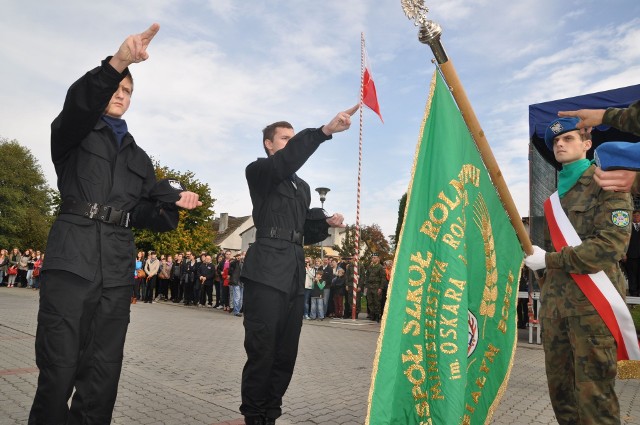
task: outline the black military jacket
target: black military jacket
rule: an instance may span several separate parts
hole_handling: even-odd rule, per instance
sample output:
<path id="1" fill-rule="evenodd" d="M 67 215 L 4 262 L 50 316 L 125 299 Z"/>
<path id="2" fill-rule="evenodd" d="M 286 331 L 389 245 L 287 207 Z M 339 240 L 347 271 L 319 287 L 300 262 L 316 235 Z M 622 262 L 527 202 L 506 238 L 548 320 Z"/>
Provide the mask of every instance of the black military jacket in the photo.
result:
<path id="1" fill-rule="evenodd" d="M 310 204 L 311 198 L 309 186 L 305 181 L 294 175 L 314 152 L 322 142 L 331 138 L 327 136 L 319 129 L 305 129 L 294 136 L 285 147 L 267 158 L 260 158 L 248 165 L 245 172 L 253 205 L 252 215 L 256 229 L 275 227 L 294 230 L 304 234 L 306 221 L 311 215 Z M 301 245 L 286 240 L 271 238 L 257 238 L 247 251 L 241 274 L 241 278 L 259 282 L 288 292 L 294 275 L 297 271 L 300 282 L 299 291 L 303 293 L 305 273 L 303 249 Z"/>
<path id="2" fill-rule="evenodd" d="M 62 112 L 52 123 L 51 153 L 58 179 L 57 185 L 63 201 L 98 203 L 131 212 L 132 226 L 145 227 L 157 231 L 171 230 L 177 221 L 178 208 L 174 205 L 157 202 L 148 196 L 156 182 L 153 166 L 149 157 L 137 144 L 129 132 L 125 135 L 119 148 L 113 131 L 101 118 L 112 96 L 122 79 L 128 74 L 128 70 L 121 74 L 108 64 L 109 57 L 100 66 L 90 71 L 73 84 L 68 91 Z M 104 286 L 120 286 L 133 284 L 135 248 L 131 229 L 95 221 L 79 215 L 60 214 L 52 226 L 48 239 L 43 271 L 54 269 L 72 272 L 88 280 L 93 280 L 100 269 Z"/>
<path id="3" fill-rule="evenodd" d="M 200 263 L 198 273 L 199 276 L 204 276 L 205 278 L 204 284 L 207 285 L 212 286 L 214 282 L 213 283 L 214 277 L 216 272 L 215 265 L 211 263 Z"/>

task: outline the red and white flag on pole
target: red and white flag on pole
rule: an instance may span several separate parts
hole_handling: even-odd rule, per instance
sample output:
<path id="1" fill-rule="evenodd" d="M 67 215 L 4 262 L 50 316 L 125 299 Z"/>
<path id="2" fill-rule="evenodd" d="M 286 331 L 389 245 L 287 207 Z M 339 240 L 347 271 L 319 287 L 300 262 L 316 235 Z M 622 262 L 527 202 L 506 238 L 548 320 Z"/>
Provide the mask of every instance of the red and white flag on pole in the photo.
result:
<path id="1" fill-rule="evenodd" d="M 363 99 L 363 104 L 367 106 L 379 116 L 382 122 L 384 122 L 382 118 L 378 101 L 377 96 L 375 85 L 372 77 L 371 68 L 366 52 L 366 50 L 363 45 L 364 70 L 363 73 L 363 89 L 362 93 Z"/>

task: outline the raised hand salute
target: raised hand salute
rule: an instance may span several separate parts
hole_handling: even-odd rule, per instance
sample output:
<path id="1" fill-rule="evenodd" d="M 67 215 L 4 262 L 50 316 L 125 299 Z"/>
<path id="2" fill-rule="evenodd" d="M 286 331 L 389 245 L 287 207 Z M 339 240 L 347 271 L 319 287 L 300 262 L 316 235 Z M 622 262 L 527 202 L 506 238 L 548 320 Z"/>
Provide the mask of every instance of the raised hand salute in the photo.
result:
<path id="1" fill-rule="evenodd" d="M 154 23 L 148 29 L 141 33 L 128 36 L 121 45 L 118 50 L 110 60 L 109 64 L 115 68 L 119 72 L 123 72 L 131 63 L 139 63 L 148 59 L 149 55 L 147 51 L 147 47 L 158 32 L 160 28 L 160 24 Z"/>

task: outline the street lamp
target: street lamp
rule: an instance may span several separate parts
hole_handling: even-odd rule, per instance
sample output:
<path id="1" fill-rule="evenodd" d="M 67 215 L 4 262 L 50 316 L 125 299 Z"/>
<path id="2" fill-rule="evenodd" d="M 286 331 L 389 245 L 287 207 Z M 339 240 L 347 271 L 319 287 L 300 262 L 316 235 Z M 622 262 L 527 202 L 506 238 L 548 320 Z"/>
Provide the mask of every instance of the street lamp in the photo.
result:
<path id="1" fill-rule="evenodd" d="M 326 196 L 330 189 L 325 187 L 319 187 L 315 189 L 318 193 L 320 197 L 321 205 L 321 206 L 324 210 L 324 201 L 326 200 Z M 323 260 L 324 256 L 323 241 L 320 242 L 321 252 L 321 260 Z"/>

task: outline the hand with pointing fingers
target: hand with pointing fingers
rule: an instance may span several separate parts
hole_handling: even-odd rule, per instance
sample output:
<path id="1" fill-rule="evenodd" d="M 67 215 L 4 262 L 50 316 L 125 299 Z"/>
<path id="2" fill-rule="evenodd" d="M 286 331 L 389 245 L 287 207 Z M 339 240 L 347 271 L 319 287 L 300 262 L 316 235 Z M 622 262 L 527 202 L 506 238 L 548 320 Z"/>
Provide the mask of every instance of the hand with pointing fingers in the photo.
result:
<path id="1" fill-rule="evenodd" d="M 149 56 L 147 52 L 147 48 L 151 41 L 160 29 L 160 25 L 154 22 L 148 29 L 141 33 L 128 36 L 111 59 L 109 64 L 121 73 L 132 63 L 138 63 L 147 60 Z"/>
<path id="2" fill-rule="evenodd" d="M 568 111 L 559 111 L 558 114 L 559 117 L 574 117 L 579 118 L 580 121 L 575 125 L 579 129 L 594 127 L 602 124 L 603 118 L 605 111 L 604 109 L 580 109 L 582 110 Z"/>
<path id="3" fill-rule="evenodd" d="M 346 130 L 350 127 L 351 123 L 351 116 L 359 109 L 359 105 L 356 105 L 351 108 L 345 111 L 339 113 L 327 124 L 322 127 L 322 130 L 325 135 L 330 136 L 335 133 L 341 132 Z"/>

